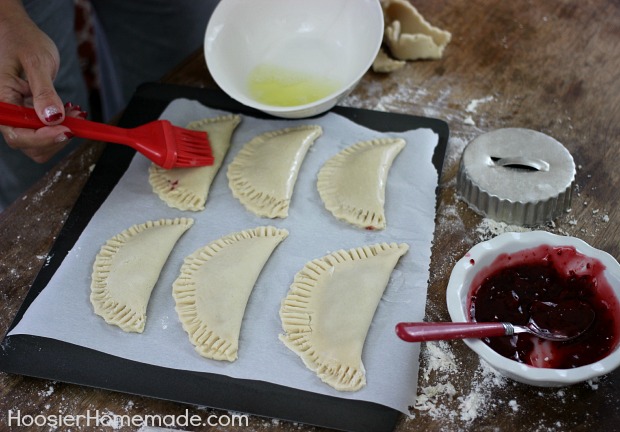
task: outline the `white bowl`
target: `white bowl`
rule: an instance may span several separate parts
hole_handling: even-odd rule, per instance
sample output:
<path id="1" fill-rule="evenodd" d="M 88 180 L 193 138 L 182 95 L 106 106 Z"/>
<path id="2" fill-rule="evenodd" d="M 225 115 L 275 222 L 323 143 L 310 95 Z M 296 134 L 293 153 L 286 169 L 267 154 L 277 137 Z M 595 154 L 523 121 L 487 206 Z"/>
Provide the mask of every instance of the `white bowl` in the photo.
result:
<path id="1" fill-rule="evenodd" d="M 214 12 L 206 29 L 204 49 L 207 66 L 212 76 L 221 89 L 234 99 L 245 105 L 278 117 L 297 118 L 312 116 L 329 110 L 352 90 L 371 65 L 381 45 L 384 25 L 383 15 L 379 0 L 221 0 Z M 250 83 L 255 70 L 259 65 L 288 76 L 283 79 L 310 79 L 319 85 L 334 84 L 329 93 L 315 101 L 293 106 L 280 106 L 257 101 L 252 94 Z"/>
<path id="2" fill-rule="evenodd" d="M 577 252 L 600 261 L 605 267 L 603 274 L 612 288 L 616 298 L 620 300 L 620 264 L 610 255 L 589 245 L 583 241 L 574 237 L 560 236 L 541 231 L 519 233 L 506 233 L 476 245 L 461 259 L 457 262 L 451 274 L 446 293 L 448 310 L 453 322 L 472 321 L 469 317 L 468 302 L 474 278 L 487 267 L 492 264 L 499 255 L 505 253 L 510 254 L 544 245 L 555 246 L 573 246 Z M 467 345 L 494 368 L 504 375 L 519 382 L 542 387 L 564 386 L 588 380 L 609 373 L 620 365 L 620 344 L 606 357 L 594 363 L 570 369 L 555 369 L 530 366 L 507 358 L 499 354 L 479 339 L 464 339 Z"/>

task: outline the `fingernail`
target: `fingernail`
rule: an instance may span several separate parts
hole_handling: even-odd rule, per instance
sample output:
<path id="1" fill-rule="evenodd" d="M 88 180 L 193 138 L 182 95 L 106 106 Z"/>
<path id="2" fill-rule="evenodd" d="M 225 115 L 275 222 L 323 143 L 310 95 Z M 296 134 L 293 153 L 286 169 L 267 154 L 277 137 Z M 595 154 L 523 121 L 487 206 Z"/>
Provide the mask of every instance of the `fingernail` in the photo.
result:
<path id="1" fill-rule="evenodd" d="M 80 117 L 84 119 L 86 119 L 88 115 L 89 114 L 85 111 L 81 111 L 78 115 L 78 117 Z"/>
<path id="2" fill-rule="evenodd" d="M 70 132 L 64 132 L 56 137 L 55 142 L 56 143 L 62 143 L 67 141 L 74 137 L 74 136 L 75 135 Z"/>
<path id="3" fill-rule="evenodd" d="M 66 102 L 64 105 L 66 111 L 82 111 L 81 106 L 79 105 L 75 105 L 71 102 Z"/>
<path id="4" fill-rule="evenodd" d="M 13 128 L 8 128 L 7 135 L 7 139 L 10 141 L 12 141 L 16 139 L 17 138 L 17 134 L 15 132 Z"/>
<path id="5" fill-rule="evenodd" d="M 53 122 L 60 119 L 62 117 L 62 113 L 57 107 L 53 106 L 49 106 L 44 109 L 44 117 L 47 122 Z"/>

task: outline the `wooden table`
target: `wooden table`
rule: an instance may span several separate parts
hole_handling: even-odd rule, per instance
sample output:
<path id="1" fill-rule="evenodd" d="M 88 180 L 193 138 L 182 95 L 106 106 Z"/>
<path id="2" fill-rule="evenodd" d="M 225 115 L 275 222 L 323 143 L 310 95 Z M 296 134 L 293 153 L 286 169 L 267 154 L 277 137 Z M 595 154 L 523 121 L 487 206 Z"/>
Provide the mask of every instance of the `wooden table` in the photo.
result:
<path id="1" fill-rule="evenodd" d="M 618 2 L 598 0 L 533 0 L 529 1 L 477 0 L 430 1 L 420 0 L 414 4 L 431 23 L 452 32 L 453 37 L 441 60 L 408 63 L 403 69 L 385 76 L 369 72 L 343 105 L 441 118 L 450 124 L 451 136 L 442 176 L 427 305 L 427 320 L 449 320 L 444 293 L 452 266 L 471 246 L 500 232 L 512 229 L 477 215 L 456 197 L 455 180 L 459 158 L 465 144 L 481 133 L 503 127 L 523 127 L 541 131 L 561 141 L 572 154 L 578 167 L 571 211 L 539 229 L 578 237 L 618 258 L 620 254 L 620 208 L 616 203 L 620 181 L 620 148 L 616 141 L 620 133 L 620 9 Z M 496 376 L 460 341 L 423 345 L 418 392 L 420 399 L 410 418 L 401 418 L 397 431 L 493 430 L 510 431 L 620 430 L 620 369 L 597 380 L 564 388 L 547 389 L 525 386 Z M 61 163 L 19 200 L 0 215 L 0 334 L 4 334 L 36 275 L 100 153 L 103 145 L 85 146 Z M 38 379 L 0 374 L 0 430 L 6 430 L 8 410 L 20 409 L 23 414 L 63 413 L 77 415 L 89 410 L 128 415 L 197 413 L 204 416 L 223 412 Z M 202 55 L 198 53 L 165 77 L 164 81 L 199 87 L 212 86 Z M 228 430 L 286 431 L 315 430 L 302 425 L 251 416 L 250 428 L 224 428 Z M 189 430 L 223 430 L 208 427 Z"/>

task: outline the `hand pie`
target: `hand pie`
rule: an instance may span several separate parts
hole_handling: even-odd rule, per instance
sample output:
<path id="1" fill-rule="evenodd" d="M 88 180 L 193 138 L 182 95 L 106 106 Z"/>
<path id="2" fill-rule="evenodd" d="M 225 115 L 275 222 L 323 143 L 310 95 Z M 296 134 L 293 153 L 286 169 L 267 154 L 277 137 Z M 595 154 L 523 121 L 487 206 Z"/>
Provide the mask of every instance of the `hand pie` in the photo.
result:
<path id="1" fill-rule="evenodd" d="M 398 60 L 436 59 L 441 58 L 443 51 L 451 39 L 451 33 L 433 26 L 427 22 L 424 18 L 408 0 L 382 0 L 382 8 L 384 13 L 385 27 L 384 34 L 386 43 L 392 55 Z"/>
<path id="2" fill-rule="evenodd" d="M 149 170 L 149 181 L 155 193 L 171 207 L 181 210 L 199 211 L 204 209 L 211 184 L 219 169 L 229 149 L 232 134 L 242 118 L 237 115 L 225 115 L 218 117 L 205 119 L 189 123 L 186 127 L 189 129 L 207 131 L 214 158 L 214 165 L 192 168 L 175 168 L 167 170 L 152 164 Z"/>
<path id="3" fill-rule="evenodd" d="M 300 126 L 265 133 L 256 137 L 247 143 L 239 152 L 229 167 L 227 173 L 230 187 L 235 197 L 250 211 L 259 216 L 274 218 L 278 217 L 283 218 L 288 216 L 289 204 L 301 165 L 309 148 L 322 133 L 322 128 L 318 126 Z"/>
<path id="4" fill-rule="evenodd" d="M 405 145 L 405 140 L 398 138 L 383 138 L 358 143 L 345 149 L 327 161 L 318 173 L 317 189 L 326 209 L 339 219 L 359 227 L 372 230 L 384 229 L 386 225 L 384 210 L 386 184 L 389 171 L 393 161 Z"/>
<path id="5" fill-rule="evenodd" d="M 173 285 L 173 295 L 180 320 L 198 354 L 211 359 L 233 361 L 237 359 L 239 335 L 243 317 L 250 294 L 263 267 L 278 244 L 287 237 L 288 231 L 267 226 L 231 234 L 213 242 L 196 251 L 185 259 L 180 275 Z"/>
<path id="6" fill-rule="evenodd" d="M 152 290 L 168 257 L 174 246 L 183 233 L 193 225 L 193 219 L 178 218 L 151 221 L 133 226 L 108 240 L 101 248 L 95 259 L 92 276 L 90 299 L 96 314 L 104 318 L 107 323 L 116 325 L 126 332 L 143 332 L 146 319 L 146 311 Z"/>
<path id="7" fill-rule="evenodd" d="M 388 283 L 391 274 L 400 257 L 408 251 L 408 244 L 383 243 L 352 249 L 348 251 L 342 250 L 309 262 L 295 277 L 288 294 L 281 304 L 280 315 L 285 333 L 279 336 L 285 345 L 299 355 L 307 367 L 318 375 L 321 380 L 340 391 L 357 391 L 366 384 L 365 370 L 361 358 L 363 348 L 368 330 L 379 302 Z"/>

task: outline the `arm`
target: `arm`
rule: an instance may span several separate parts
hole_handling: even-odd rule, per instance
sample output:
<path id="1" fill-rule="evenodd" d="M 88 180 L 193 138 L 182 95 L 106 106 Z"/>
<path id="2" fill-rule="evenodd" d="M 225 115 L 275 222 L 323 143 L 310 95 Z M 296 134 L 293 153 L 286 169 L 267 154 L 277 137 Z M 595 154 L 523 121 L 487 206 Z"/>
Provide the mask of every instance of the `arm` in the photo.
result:
<path id="1" fill-rule="evenodd" d="M 58 51 L 51 39 L 37 27 L 27 14 L 20 0 L 4 0 L 0 13 L 0 100 L 19 105 L 33 105 L 40 119 L 49 126 L 36 130 L 0 126 L 0 131 L 10 147 L 20 150 L 37 162 L 45 162 L 63 147 L 71 136 L 68 128 L 59 125 L 64 119 L 65 111 L 61 100 L 53 86 L 53 80 L 57 73 L 60 61 Z"/>

